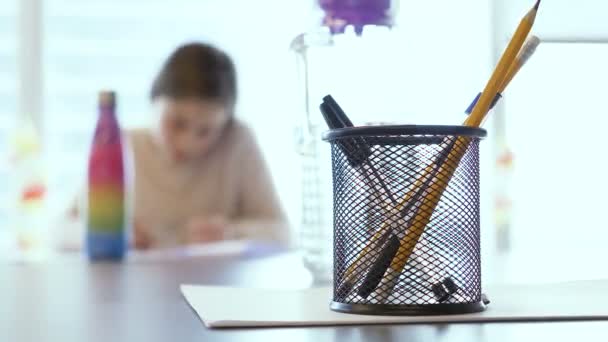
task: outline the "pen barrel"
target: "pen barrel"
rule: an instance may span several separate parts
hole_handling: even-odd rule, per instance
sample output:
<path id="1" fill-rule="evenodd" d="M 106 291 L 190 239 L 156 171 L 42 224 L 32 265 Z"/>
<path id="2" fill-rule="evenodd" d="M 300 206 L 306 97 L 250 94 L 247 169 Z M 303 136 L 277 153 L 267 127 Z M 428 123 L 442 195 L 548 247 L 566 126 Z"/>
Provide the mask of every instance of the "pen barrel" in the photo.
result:
<path id="1" fill-rule="evenodd" d="M 486 135 L 483 129 L 461 126 L 375 126 L 344 128 L 327 132 L 323 138 L 331 144 L 332 156 L 334 219 L 334 285 L 332 309 L 336 311 L 367 314 L 401 314 L 416 315 L 476 312 L 484 309 L 481 294 L 479 187 L 479 142 Z M 364 138 L 370 150 L 366 162 L 374 165 L 376 173 L 364 172 L 360 166 L 353 165 L 342 147 L 344 142 Z M 386 200 L 380 206 L 369 201 L 379 192 L 374 177 L 382 179 L 386 188 L 394 197 L 395 201 Z"/>

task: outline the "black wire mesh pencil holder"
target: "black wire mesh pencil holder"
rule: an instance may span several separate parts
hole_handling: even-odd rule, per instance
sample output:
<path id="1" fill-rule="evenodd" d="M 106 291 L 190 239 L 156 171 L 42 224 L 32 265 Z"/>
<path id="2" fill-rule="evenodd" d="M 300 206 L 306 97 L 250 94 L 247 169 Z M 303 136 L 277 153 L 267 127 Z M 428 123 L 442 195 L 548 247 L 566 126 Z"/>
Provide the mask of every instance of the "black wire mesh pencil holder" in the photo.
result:
<path id="1" fill-rule="evenodd" d="M 487 134 L 483 129 L 461 126 L 371 126 L 334 129 L 324 134 L 323 139 L 331 143 L 334 207 L 334 281 L 332 310 L 349 313 L 392 315 L 429 315 L 467 313 L 483 311 L 488 302 L 481 290 L 479 183 L 479 141 Z"/>

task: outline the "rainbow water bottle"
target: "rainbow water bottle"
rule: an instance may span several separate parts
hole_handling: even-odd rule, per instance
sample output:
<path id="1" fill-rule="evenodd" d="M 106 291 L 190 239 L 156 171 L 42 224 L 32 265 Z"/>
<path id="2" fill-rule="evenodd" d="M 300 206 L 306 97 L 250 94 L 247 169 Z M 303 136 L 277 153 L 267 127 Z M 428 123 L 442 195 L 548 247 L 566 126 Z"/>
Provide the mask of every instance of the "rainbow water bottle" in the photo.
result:
<path id="1" fill-rule="evenodd" d="M 86 245 L 89 259 L 93 261 L 100 260 L 122 260 L 126 251 L 126 202 L 125 179 L 125 165 L 123 155 L 123 145 L 121 139 L 121 131 L 116 116 L 116 97 L 114 92 L 102 90 L 99 94 L 99 115 L 90 152 L 88 168 L 88 199 Z"/>

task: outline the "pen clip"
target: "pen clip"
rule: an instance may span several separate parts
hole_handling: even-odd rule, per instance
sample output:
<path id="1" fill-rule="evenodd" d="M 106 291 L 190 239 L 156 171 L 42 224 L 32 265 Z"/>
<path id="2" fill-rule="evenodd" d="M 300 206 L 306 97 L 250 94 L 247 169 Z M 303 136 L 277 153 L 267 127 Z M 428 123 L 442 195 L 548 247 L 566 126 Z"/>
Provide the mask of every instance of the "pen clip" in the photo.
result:
<path id="1" fill-rule="evenodd" d="M 471 103 L 470 103 L 469 107 L 465 110 L 465 114 L 469 115 L 470 114 L 471 114 L 475 106 L 480 98 L 482 94 L 480 91 Z M 502 93 L 497 93 L 493 100 L 492 101 L 489 109 L 492 110 L 502 97 Z"/>

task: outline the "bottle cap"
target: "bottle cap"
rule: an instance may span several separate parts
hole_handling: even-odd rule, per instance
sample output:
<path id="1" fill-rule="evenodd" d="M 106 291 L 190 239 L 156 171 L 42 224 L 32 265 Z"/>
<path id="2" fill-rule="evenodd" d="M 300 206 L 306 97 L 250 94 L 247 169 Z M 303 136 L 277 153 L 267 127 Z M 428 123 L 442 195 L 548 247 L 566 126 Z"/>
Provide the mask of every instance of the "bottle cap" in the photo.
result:
<path id="1" fill-rule="evenodd" d="M 116 104 L 116 96 L 114 91 L 103 90 L 99 92 L 98 99 L 99 106 L 104 107 L 114 107 Z"/>

